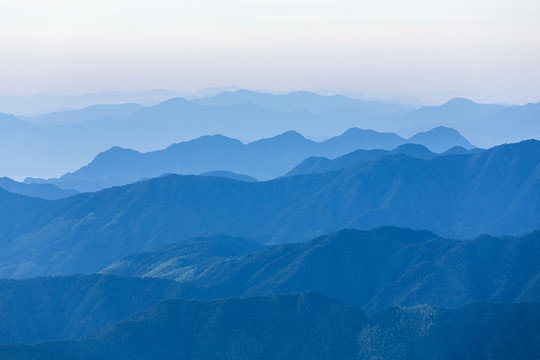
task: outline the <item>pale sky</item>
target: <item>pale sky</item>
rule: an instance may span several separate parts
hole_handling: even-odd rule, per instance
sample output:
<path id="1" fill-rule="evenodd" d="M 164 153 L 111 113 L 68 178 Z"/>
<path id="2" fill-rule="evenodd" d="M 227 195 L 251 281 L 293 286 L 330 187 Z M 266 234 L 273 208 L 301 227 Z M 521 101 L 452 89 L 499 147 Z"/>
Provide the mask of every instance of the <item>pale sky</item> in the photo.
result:
<path id="1" fill-rule="evenodd" d="M 402 96 L 420 96 L 424 93 L 454 91 L 481 102 L 523 103 L 540 101 L 540 0 L 452 0 L 198 0 L 194 1 L 144 0 L 50 0 L 0 0 L 0 95 L 24 95 L 42 92 L 57 94 L 76 94 L 107 91 L 135 91 L 158 88 L 191 91 L 206 87 L 234 85 L 250 89 L 287 90 L 326 88 L 361 88 L 379 90 Z"/>

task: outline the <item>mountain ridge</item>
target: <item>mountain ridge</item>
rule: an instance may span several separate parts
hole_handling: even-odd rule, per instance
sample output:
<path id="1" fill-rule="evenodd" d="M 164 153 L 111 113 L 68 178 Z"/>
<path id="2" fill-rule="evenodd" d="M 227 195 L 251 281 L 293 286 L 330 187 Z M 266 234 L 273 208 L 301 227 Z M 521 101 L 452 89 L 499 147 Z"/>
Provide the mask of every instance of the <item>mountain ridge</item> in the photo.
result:
<path id="1" fill-rule="evenodd" d="M 515 144 L 500 146 L 475 154 L 440 156 L 427 161 L 402 155 L 387 156 L 375 161 L 360 164 L 335 172 L 294 176 L 263 182 L 247 182 L 215 177 L 171 175 L 91 193 L 81 194 L 47 203 L 33 204 L 33 213 L 18 217 L 10 213 L 8 227 L 16 230 L 3 236 L 4 251 L 0 252 L 0 275 L 13 277 L 94 272 L 131 253 L 146 250 L 184 238 L 220 232 L 268 243 L 293 242 L 302 241 L 343 228 L 366 229 L 386 225 L 428 229 L 446 237 L 467 238 L 486 233 L 496 236 L 526 233 L 539 227 L 540 204 L 535 200 L 540 196 L 540 142 L 532 140 Z M 30 200 L 10 194 L 23 208 Z M 54 262 L 66 251 L 70 253 L 69 261 Z"/>
<path id="2" fill-rule="evenodd" d="M 469 142 L 452 129 L 440 127 L 408 139 L 404 139 L 392 133 L 379 133 L 374 131 L 351 128 L 341 135 L 321 142 L 317 142 L 307 139 L 297 132 L 289 131 L 271 138 L 267 138 L 244 144 L 238 140 L 221 135 L 204 136 L 187 142 L 173 144 L 164 149 L 147 153 L 141 153 L 134 150 L 114 147 L 97 155 L 92 162 L 76 171 L 66 174 L 59 178 L 46 180 L 29 178 L 25 179 L 25 183 L 51 183 L 63 188 L 72 188 L 82 191 L 95 191 L 108 187 L 127 184 L 145 178 L 157 177 L 165 173 L 196 174 L 223 170 L 247 175 L 263 181 L 283 175 L 307 157 L 315 155 L 338 156 L 360 148 L 392 148 L 410 141 L 427 144 L 443 150 L 456 146 L 473 147 Z"/>

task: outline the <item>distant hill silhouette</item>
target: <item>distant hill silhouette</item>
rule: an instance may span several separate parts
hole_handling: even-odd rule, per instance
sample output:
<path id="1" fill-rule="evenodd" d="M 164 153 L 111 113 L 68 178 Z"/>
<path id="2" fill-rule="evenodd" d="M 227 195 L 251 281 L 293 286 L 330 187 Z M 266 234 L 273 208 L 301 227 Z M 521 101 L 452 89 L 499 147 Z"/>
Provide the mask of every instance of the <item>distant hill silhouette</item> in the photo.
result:
<path id="1" fill-rule="evenodd" d="M 148 107 L 124 117 L 111 112 L 109 116 L 95 118 L 87 109 L 48 115 L 66 125 L 40 127 L 20 120 L 7 126 L 0 121 L 0 151 L 14 155 L 3 164 L 3 175 L 14 178 L 31 176 L 45 178 L 56 177 L 89 162 L 94 155 L 115 146 L 146 152 L 162 149 L 171 144 L 208 135 L 220 134 L 246 142 L 274 136 L 290 130 L 299 132 L 310 138 L 319 140 L 342 133 L 350 128 L 374 129 L 379 132 L 393 132 L 405 137 L 440 126 L 456 129 L 476 146 L 485 148 L 504 143 L 540 137 L 537 122 L 539 115 L 539 104 L 530 104 L 522 106 L 510 106 L 477 104 L 465 99 L 453 100 L 443 105 L 408 110 L 400 105 L 361 101 L 341 96 L 324 96 L 303 92 L 275 95 L 242 91 L 225 93 L 206 99 L 187 100 L 173 97 L 183 94 L 157 91 L 139 94 L 133 97 L 125 97 L 121 94 L 104 94 L 105 97 L 89 94 L 78 108 L 94 104 L 107 104 L 106 98 L 121 100 L 120 104 L 150 97 L 163 99 L 168 93 L 167 101 L 146 103 L 138 102 Z M 51 104 L 58 99 L 45 96 L 42 100 Z M 4 104 L 14 104 L 18 100 L 10 98 Z M 310 156 L 333 156 L 326 154 L 310 154 Z M 203 95 L 216 94 L 215 89 Z M 428 146 L 433 152 L 440 150 Z M 108 105 L 100 108 L 105 112 Z M 209 169 L 209 171 L 229 169 Z"/>
<path id="2" fill-rule="evenodd" d="M 183 93 L 176 91 L 161 89 L 148 90 L 130 93 L 116 92 L 89 93 L 76 96 L 66 96 L 40 93 L 29 96 L 0 96 L 0 112 L 11 113 L 22 116 L 40 116 L 57 112 L 70 111 L 74 111 L 98 104 L 111 105 L 131 103 L 135 103 L 146 106 L 151 106 L 174 97 L 180 97 L 191 98 L 205 96 L 211 96 L 226 91 L 230 91 L 239 90 L 235 87 L 224 87 L 222 88 L 209 88 L 191 93 Z"/>
<path id="3" fill-rule="evenodd" d="M 246 90 L 239 90 L 232 92 L 225 92 L 209 97 L 197 99 L 193 99 L 192 102 L 203 105 L 218 106 L 229 106 L 239 104 L 245 104 L 249 103 L 287 112 L 293 111 L 304 110 L 315 113 L 320 113 L 353 108 L 356 116 L 378 116 L 402 114 L 411 110 L 411 108 L 396 104 L 392 104 L 361 100 L 355 99 L 341 95 L 324 96 L 305 91 L 292 92 L 287 94 L 277 95 Z"/>
<path id="4" fill-rule="evenodd" d="M 402 154 L 421 159 L 431 159 L 438 155 L 432 152 L 422 145 L 414 144 L 405 144 L 399 146 L 392 150 L 383 150 L 379 149 L 373 150 L 358 150 L 331 160 L 325 157 L 311 157 L 306 159 L 286 174 L 286 176 L 291 176 L 301 174 L 307 174 L 322 173 L 330 171 L 336 171 L 359 164 L 363 162 L 375 161 L 389 155 Z"/>
<path id="5" fill-rule="evenodd" d="M 28 196 L 41 198 L 49 200 L 53 200 L 77 194 L 77 191 L 73 190 L 65 190 L 58 187 L 52 184 L 27 184 L 18 182 L 6 177 L 2 177 L 4 178 L 0 178 L 0 187 L 8 191 L 19 194 Z"/>
<path id="6" fill-rule="evenodd" d="M 86 121 L 90 121 L 100 119 L 119 119 L 127 117 L 143 109 L 145 106 L 131 103 L 132 104 L 104 105 L 92 105 L 79 110 L 61 111 L 30 117 L 18 117 L 23 120 L 41 126 L 70 125 L 81 123 Z"/>
<path id="7" fill-rule="evenodd" d="M 116 260 L 136 252 L 144 251 L 185 238 L 220 232 L 269 243 L 303 241 L 345 227 L 367 229 L 382 225 L 389 225 L 429 229 L 445 237 L 469 238 L 486 233 L 497 235 L 523 233 L 539 228 L 540 204 L 536 200 L 540 195 L 539 175 L 540 141 L 530 141 L 496 147 L 477 154 L 443 156 L 428 160 L 416 159 L 401 155 L 388 156 L 339 171 L 321 174 L 301 175 L 263 182 L 245 182 L 216 177 L 186 176 L 172 175 L 88 194 L 80 194 L 64 199 L 41 203 L 11 194 L 0 202 L 7 213 L 7 230 L 1 237 L 0 276 L 18 277 L 51 274 L 89 273 L 100 270 Z M 17 208 L 7 210 L 11 205 L 33 210 L 20 216 Z"/>
<path id="8" fill-rule="evenodd" d="M 540 349 L 540 304 L 474 304 L 455 310 L 447 310 L 429 307 L 397 308 L 368 319 L 357 309 L 346 307 L 331 299 L 315 294 L 297 295 L 262 298 L 228 299 L 204 302 L 168 301 L 133 316 L 99 333 L 80 341 L 59 341 L 39 343 L 31 346 L 18 344 L 0 347 L 0 354 L 3 359 L 139 359 L 370 359 L 386 358 L 391 359 L 454 359 L 463 358 L 488 359 L 498 358 L 532 359 Z"/>
<path id="9" fill-rule="evenodd" d="M 306 159 L 286 174 L 286 176 L 291 176 L 301 174 L 310 174 L 341 170 L 364 162 L 373 161 L 389 155 L 403 154 L 411 157 L 428 160 L 441 155 L 446 155 L 476 153 L 483 150 L 475 148 L 468 150 L 460 146 L 453 147 L 442 154 L 438 154 L 430 151 L 425 146 L 417 144 L 405 144 L 399 146 L 392 150 L 358 150 L 331 160 L 324 157 L 311 157 Z"/>
<path id="10" fill-rule="evenodd" d="M 410 129 L 410 132 L 417 132 L 421 129 L 430 129 L 437 125 L 447 126 L 455 129 L 477 146 L 488 147 L 503 143 L 515 142 L 531 138 L 540 139 L 540 128 L 537 123 L 540 116 L 540 103 L 520 106 L 508 106 L 493 104 L 479 104 L 467 99 L 457 98 L 439 106 L 428 106 L 394 117 L 388 117 L 380 122 L 380 128 L 370 123 L 362 125 L 382 131 L 397 131 L 396 125 L 401 123 L 401 129 Z"/>
<path id="11" fill-rule="evenodd" d="M 98 154 L 90 164 L 72 173 L 68 173 L 57 179 L 26 179 L 25 183 L 51 183 L 64 188 L 73 188 L 79 191 L 94 191 L 113 186 L 131 183 L 144 178 L 156 177 L 165 173 L 188 174 L 197 174 L 215 171 L 226 171 L 243 174 L 262 180 L 274 178 L 284 174 L 307 157 L 317 155 L 335 157 L 357 149 L 390 149 L 407 142 L 436 144 L 436 148 L 445 150 L 455 146 L 462 146 L 472 148 L 471 144 L 452 129 L 437 128 L 409 139 L 404 139 L 392 133 L 378 133 L 374 131 L 353 128 L 338 136 L 319 143 L 306 139 L 297 132 L 289 131 L 275 137 L 256 141 L 245 145 L 237 140 L 218 135 L 206 136 L 187 142 L 174 144 L 163 150 L 146 153 L 140 153 L 133 150 L 114 147 L 105 152 Z"/>

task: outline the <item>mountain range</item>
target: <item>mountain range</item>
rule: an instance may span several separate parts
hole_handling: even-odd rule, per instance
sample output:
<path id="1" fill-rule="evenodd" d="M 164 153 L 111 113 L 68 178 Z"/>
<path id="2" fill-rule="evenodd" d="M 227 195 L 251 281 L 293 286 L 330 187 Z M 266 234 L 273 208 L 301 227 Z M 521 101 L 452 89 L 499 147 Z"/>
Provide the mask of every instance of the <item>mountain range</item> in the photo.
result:
<path id="1" fill-rule="evenodd" d="M 78 193 L 77 191 L 68 189 L 62 189 L 53 184 L 24 183 L 18 182 L 6 177 L 0 178 L 0 188 L 13 193 L 50 200 L 58 199 L 70 196 Z"/>
<path id="2" fill-rule="evenodd" d="M 194 94 L 157 90 L 134 93 L 107 93 L 65 97 L 38 94 L 30 97 L 0 96 L 0 111 L 12 108 L 17 115 L 0 114 L 1 175 L 0 180 L 0 359 L 372 359 L 538 359 L 540 352 L 540 145 L 540 104 L 514 105 L 480 104 L 459 97 L 441 105 L 420 107 L 303 92 L 272 94 L 232 88 L 208 88 Z"/>
<path id="3" fill-rule="evenodd" d="M 312 291 L 328 295 L 346 304 L 361 307 L 364 311 L 375 312 L 389 307 L 427 304 L 452 308 L 471 302 L 519 302 L 540 301 L 539 263 L 535 260 L 540 253 L 540 232 L 534 232 L 521 237 L 498 237 L 483 236 L 467 241 L 443 239 L 430 232 L 387 227 L 367 231 L 344 230 L 301 243 L 272 246 L 266 249 L 239 256 L 222 250 L 223 245 L 212 237 L 198 245 L 195 240 L 171 245 L 148 252 L 132 255 L 113 264 L 100 273 L 110 275 L 162 278 L 195 285 L 198 289 L 193 296 L 206 299 L 300 293 Z M 199 250 L 189 250 L 205 248 L 211 261 L 202 261 Z M 229 256 L 216 258 L 216 251 Z M 241 240 L 247 245 L 252 246 L 247 240 Z"/>
<path id="4" fill-rule="evenodd" d="M 358 149 L 391 149 L 403 143 L 415 143 L 428 145 L 438 152 L 457 146 L 469 149 L 474 147 L 453 129 L 439 127 L 424 133 L 420 133 L 408 139 L 404 139 L 392 133 L 382 133 L 354 128 L 348 130 L 341 135 L 322 142 L 317 142 L 304 138 L 301 134 L 290 131 L 272 138 L 259 140 L 245 145 L 238 140 L 218 135 L 202 137 L 191 141 L 171 145 L 165 149 L 146 153 L 115 147 L 97 155 L 89 164 L 76 171 L 49 180 L 29 178 L 24 183 L 44 183 L 53 184 L 63 188 L 81 191 L 95 191 L 114 186 L 123 185 L 147 178 L 157 177 L 163 174 L 206 174 L 218 171 L 226 171 L 249 176 L 261 180 L 267 180 L 281 176 L 307 157 L 317 155 L 333 157 L 345 154 Z M 399 153 L 399 148 L 393 153 Z"/>
<path id="5" fill-rule="evenodd" d="M 122 105 L 128 103 L 136 103 L 145 106 L 151 106 L 174 97 L 183 97 L 187 99 L 216 95 L 225 91 L 236 91 L 240 88 L 233 86 L 222 87 L 206 88 L 199 91 L 191 92 L 181 92 L 170 90 L 159 89 L 128 93 L 120 92 L 87 93 L 78 96 L 76 95 L 68 96 L 40 93 L 28 96 L 0 96 L 0 112 L 14 114 L 23 117 L 28 117 L 39 118 L 43 115 L 79 110 L 99 104 L 106 105 Z"/>
<path id="6" fill-rule="evenodd" d="M 283 95 L 273 95 L 242 90 L 188 100 L 176 98 L 143 107 L 132 104 L 122 104 L 101 106 L 95 103 L 89 108 L 62 113 L 44 114 L 31 118 L 0 115 L 0 151 L 11 154 L 1 165 L 3 175 L 18 179 L 30 176 L 37 177 L 56 177 L 91 161 L 94 155 L 114 146 L 134 149 L 140 152 L 146 152 L 162 149 L 172 144 L 206 135 L 220 134 L 247 142 L 270 137 L 292 130 L 318 141 L 327 139 L 354 127 L 382 132 L 393 132 L 405 137 L 440 126 L 454 128 L 475 145 L 485 148 L 504 143 L 540 137 L 538 130 L 539 104 L 529 104 L 522 106 L 483 105 L 464 99 L 454 99 L 440 106 L 409 109 L 400 105 L 363 101 L 340 96 L 322 96 L 310 93 L 300 92 Z M 426 144 L 432 151 L 440 151 Z"/>
<path id="7" fill-rule="evenodd" d="M 21 120 L 28 122 L 32 124 L 46 127 L 78 124 L 87 121 L 91 121 L 97 119 L 111 119 L 112 122 L 115 119 L 121 119 L 132 115 L 146 107 L 135 103 L 128 103 L 126 104 L 121 104 L 105 105 L 101 104 L 88 106 L 82 109 L 49 113 L 38 116 L 29 117 L 21 116 L 17 117 Z"/>
<path id="8" fill-rule="evenodd" d="M 374 161 L 386 156 L 399 154 L 403 154 L 411 157 L 428 160 L 437 156 L 441 156 L 458 154 L 477 153 L 483 150 L 476 148 L 468 150 L 460 146 L 453 147 L 441 154 L 434 153 L 422 145 L 409 143 L 399 146 L 392 150 L 384 150 L 380 149 L 368 150 L 361 149 L 338 157 L 334 159 L 329 159 L 325 157 L 309 157 L 303 161 L 286 174 L 286 176 L 315 173 L 321 173 L 340 170 L 346 168 L 365 162 Z"/>
<path id="9" fill-rule="evenodd" d="M 124 104 L 99 106 L 63 113 L 43 114 L 34 118 L 25 117 L 25 121 L 12 116 L 10 121 L 2 121 L 4 116 L 0 116 L 0 150 L 13 155 L 2 167 L 6 171 L 3 175 L 18 178 L 32 174 L 46 174 L 50 176 L 78 167 L 87 162 L 97 153 L 114 146 L 132 148 L 145 152 L 163 148 L 171 144 L 207 135 L 220 134 L 248 141 L 274 136 L 289 130 L 299 131 L 311 137 L 324 138 L 337 134 L 357 125 L 358 121 L 348 119 L 343 121 L 331 119 L 305 110 L 291 111 L 282 111 L 247 102 L 224 106 L 214 106 L 198 104 L 178 97 L 145 107 L 127 116 L 117 116 L 120 114 L 127 115 L 126 108 L 131 110 L 135 105 Z M 322 103 L 327 97 L 317 96 Z M 361 104 L 368 102 L 350 99 Z"/>
<path id="10" fill-rule="evenodd" d="M 1 276 L 20 278 L 28 276 L 95 272 L 125 256 L 190 237 L 220 232 L 268 243 L 304 241 L 319 235 L 344 228 L 367 229 L 382 225 L 389 225 L 428 229 L 446 237 L 469 238 L 482 234 L 507 235 L 524 233 L 539 228 L 540 204 L 536 200 L 540 195 L 540 142 L 531 140 L 520 143 L 500 146 L 475 154 L 439 156 L 429 160 L 418 159 L 399 154 L 360 164 L 335 172 L 293 176 L 265 182 L 245 182 L 217 177 L 172 175 L 47 202 L 0 191 L 0 200 L 4 214 L 1 238 L 0 271 Z"/>

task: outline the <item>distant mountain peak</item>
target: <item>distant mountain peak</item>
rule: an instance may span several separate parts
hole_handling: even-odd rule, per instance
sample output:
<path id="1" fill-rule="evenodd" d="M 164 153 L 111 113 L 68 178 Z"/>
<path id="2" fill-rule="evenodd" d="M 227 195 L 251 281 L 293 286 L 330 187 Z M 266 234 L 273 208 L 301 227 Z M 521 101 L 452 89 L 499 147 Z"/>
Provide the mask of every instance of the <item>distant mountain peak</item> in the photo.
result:
<path id="1" fill-rule="evenodd" d="M 183 98 L 179 97 L 176 97 L 169 99 L 159 103 L 156 105 L 146 109 L 158 108 L 156 109 L 162 108 L 177 107 L 181 106 L 185 107 L 189 106 L 190 107 L 195 107 L 196 105 L 189 101 Z"/>
<path id="2" fill-rule="evenodd" d="M 346 135 L 365 134 L 370 134 L 377 133 L 373 130 L 365 129 L 361 129 L 357 127 L 353 127 L 346 130 L 342 135 Z"/>
<path id="3" fill-rule="evenodd" d="M 460 97 L 456 97 L 448 101 L 441 106 L 445 106 L 464 105 L 471 105 L 478 104 L 473 101 L 469 99 Z"/>
<path id="4" fill-rule="evenodd" d="M 451 147 L 455 146 L 460 146 L 466 149 L 471 149 L 475 147 L 455 129 L 443 126 L 439 126 L 424 132 L 420 132 L 408 139 L 412 143 L 422 143 L 432 150 L 439 153 L 445 151 Z M 452 143 L 452 146 L 448 145 Z"/>
<path id="5" fill-rule="evenodd" d="M 291 138 L 298 138 L 305 139 L 305 137 L 301 134 L 298 132 L 293 130 L 289 130 L 281 134 L 276 136 L 276 137 Z"/>

